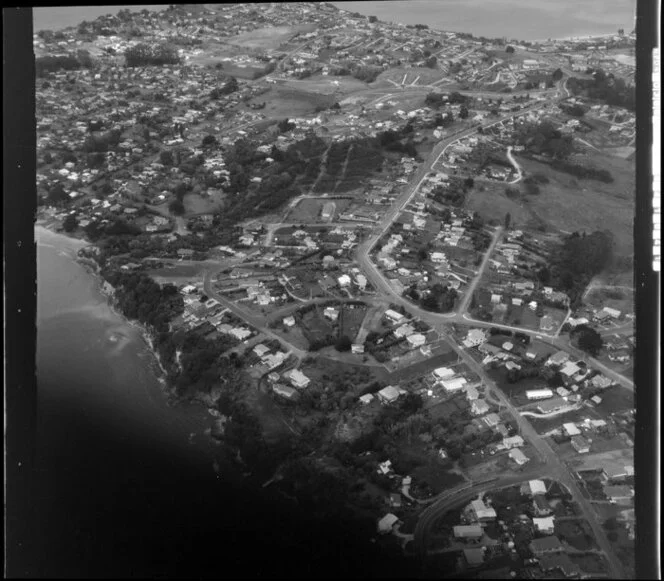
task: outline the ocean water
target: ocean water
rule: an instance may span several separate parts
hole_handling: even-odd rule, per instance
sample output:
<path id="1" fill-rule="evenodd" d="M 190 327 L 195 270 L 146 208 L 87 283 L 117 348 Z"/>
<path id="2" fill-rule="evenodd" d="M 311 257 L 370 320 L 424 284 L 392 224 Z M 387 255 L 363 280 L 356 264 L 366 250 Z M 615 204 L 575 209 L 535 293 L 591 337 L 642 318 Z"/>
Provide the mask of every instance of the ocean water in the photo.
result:
<path id="1" fill-rule="evenodd" d="M 619 28 L 624 28 L 626 32 L 631 32 L 635 25 L 636 0 L 559 0 L 555 1 L 509 0 L 405 0 L 383 1 L 363 1 L 331 2 L 338 8 L 367 15 L 376 15 L 380 20 L 410 24 L 426 24 L 431 28 L 448 31 L 466 32 L 491 38 L 504 37 L 522 40 L 537 40 L 575 36 L 616 33 Z"/>
<path id="2" fill-rule="evenodd" d="M 361 576 L 404 577 L 412 566 L 391 551 L 385 556 L 355 524 L 312 522 L 309 514 L 270 489 L 250 490 L 244 481 L 214 472 L 211 461 L 218 449 L 204 433 L 213 420 L 202 407 L 181 405 L 169 407 L 157 377 L 157 365 L 140 332 L 111 309 L 98 289 L 98 280 L 72 259 L 80 244 L 37 227 L 38 295 L 36 368 L 38 389 L 35 470 L 30 514 L 25 515 L 31 535 L 20 548 L 11 540 L 9 578 L 308 578 Z"/>
<path id="3" fill-rule="evenodd" d="M 61 6 L 33 7 L 33 23 L 35 32 L 42 30 L 58 30 L 72 26 L 76 26 L 85 20 L 90 21 L 95 19 L 100 16 L 111 14 L 115 14 L 123 9 L 128 9 L 132 11 L 141 11 L 145 9 L 159 11 L 168 7 L 168 5 L 103 5 L 101 6 Z"/>

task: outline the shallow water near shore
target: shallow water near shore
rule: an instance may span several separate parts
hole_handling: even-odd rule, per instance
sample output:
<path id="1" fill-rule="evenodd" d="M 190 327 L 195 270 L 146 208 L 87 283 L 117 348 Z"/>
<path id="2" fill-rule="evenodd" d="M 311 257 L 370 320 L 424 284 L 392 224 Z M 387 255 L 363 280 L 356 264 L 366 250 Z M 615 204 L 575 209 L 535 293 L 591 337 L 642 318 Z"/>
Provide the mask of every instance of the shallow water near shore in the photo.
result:
<path id="1" fill-rule="evenodd" d="M 144 561 L 137 548 L 128 550 L 123 538 L 157 534 L 160 540 L 153 542 L 146 536 L 144 550 L 162 554 L 162 548 L 190 531 L 187 527 L 172 529 L 179 516 L 171 516 L 173 510 L 181 511 L 184 502 L 192 522 L 199 516 L 204 529 L 209 524 L 200 505 L 207 502 L 206 511 L 215 512 L 220 484 L 212 468 L 213 445 L 204 434 L 213 419 L 201 405 L 169 405 L 159 374 L 158 365 L 138 326 L 130 324 L 108 305 L 97 278 L 75 260 L 76 251 L 85 244 L 37 227 L 38 277 L 37 355 L 38 411 L 36 466 L 39 473 L 34 542 L 42 555 L 33 572 L 39 575 L 104 575 L 107 568 L 119 575 L 137 569 L 146 574 L 166 572 L 158 562 Z"/>

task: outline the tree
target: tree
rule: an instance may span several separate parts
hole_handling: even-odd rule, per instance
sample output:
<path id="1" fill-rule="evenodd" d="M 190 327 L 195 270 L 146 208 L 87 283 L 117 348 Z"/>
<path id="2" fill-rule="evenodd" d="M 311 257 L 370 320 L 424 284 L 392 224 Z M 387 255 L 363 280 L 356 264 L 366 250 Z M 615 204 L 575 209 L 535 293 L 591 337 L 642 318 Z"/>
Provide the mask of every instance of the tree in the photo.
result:
<path id="1" fill-rule="evenodd" d="M 73 232 L 78 226 L 78 221 L 74 214 L 68 214 L 63 221 L 62 226 L 66 233 Z"/>
<path id="2" fill-rule="evenodd" d="M 335 349 L 340 352 L 350 351 L 352 345 L 352 341 L 347 335 L 343 335 L 335 342 Z"/>
<path id="3" fill-rule="evenodd" d="M 425 66 L 432 69 L 436 68 L 437 64 L 437 59 L 435 55 L 430 55 L 425 61 Z"/>
<path id="4" fill-rule="evenodd" d="M 59 181 L 49 189 L 48 194 L 48 200 L 53 203 L 58 203 L 63 202 L 69 200 L 69 197 L 65 190 L 63 185 Z"/>
<path id="5" fill-rule="evenodd" d="M 461 119 L 465 119 L 468 118 L 469 114 L 468 108 L 465 105 L 460 108 L 460 110 L 459 115 Z"/>
<path id="6" fill-rule="evenodd" d="M 552 74 L 552 78 L 554 81 L 558 81 L 562 79 L 563 77 L 563 73 L 561 69 L 559 68 L 557 68 Z"/>
<path id="7" fill-rule="evenodd" d="M 217 144 L 217 140 L 215 136 L 209 134 L 204 137 L 202 141 L 202 145 L 203 147 L 212 146 Z"/>
<path id="8" fill-rule="evenodd" d="M 603 345 L 603 340 L 601 335 L 595 330 L 585 325 L 583 325 L 576 328 L 574 334 L 578 336 L 578 344 L 579 348 L 594 356 L 598 355 Z"/>
<path id="9" fill-rule="evenodd" d="M 169 205 L 169 211 L 174 214 L 177 215 L 183 215 L 185 211 L 184 205 L 181 199 L 174 199 Z"/>
<path id="10" fill-rule="evenodd" d="M 168 166 L 172 166 L 174 163 L 174 159 L 173 154 L 171 150 L 164 150 L 160 152 L 160 161 L 163 165 Z"/>
<path id="11" fill-rule="evenodd" d="M 474 179 L 471 177 L 467 177 L 464 181 L 464 186 L 468 188 L 469 189 L 473 188 L 474 184 Z"/>
<path id="12" fill-rule="evenodd" d="M 505 229 L 509 229 L 511 222 L 511 215 L 509 212 L 505 214 L 504 223 L 504 225 Z"/>
<path id="13" fill-rule="evenodd" d="M 512 54 L 515 52 L 515 48 L 513 46 L 509 45 L 505 48 L 505 52 L 508 54 Z"/>

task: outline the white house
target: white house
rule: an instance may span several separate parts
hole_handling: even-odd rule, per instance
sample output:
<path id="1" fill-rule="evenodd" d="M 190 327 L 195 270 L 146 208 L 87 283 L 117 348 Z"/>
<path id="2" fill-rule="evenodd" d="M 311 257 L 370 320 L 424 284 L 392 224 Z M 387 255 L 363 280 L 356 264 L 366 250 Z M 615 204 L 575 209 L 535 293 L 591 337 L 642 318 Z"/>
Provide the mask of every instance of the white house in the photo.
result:
<path id="1" fill-rule="evenodd" d="M 509 453 L 509 457 L 513 460 L 519 465 L 523 465 L 529 461 L 529 459 L 521 450 L 517 448 L 513 448 Z"/>
<path id="2" fill-rule="evenodd" d="M 527 390 L 526 393 L 526 397 L 530 400 L 538 400 L 551 398 L 554 395 L 552 390 L 547 388 L 541 388 L 543 389 Z"/>
<path id="3" fill-rule="evenodd" d="M 386 534 L 392 531 L 394 527 L 399 521 L 398 517 L 393 514 L 389 513 L 378 521 L 378 533 L 382 534 Z"/>
<path id="4" fill-rule="evenodd" d="M 292 316 L 290 316 L 283 319 L 283 324 L 288 327 L 293 327 L 295 324 L 295 318 Z"/>
<path id="5" fill-rule="evenodd" d="M 471 412 L 475 415 L 479 416 L 488 413 L 490 408 L 486 400 L 478 399 L 473 401 L 471 405 Z"/>
<path id="6" fill-rule="evenodd" d="M 527 482 L 528 493 L 532 496 L 542 494 L 546 494 L 546 484 L 541 480 L 537 479 L 535 480 L 531 480 Z"/>
<path id="7" fill-rule="evenodd" d="M 442 380 L 440 382 L 444 389 L 449 392 L 461 390 L 467 382 L 466 378 L 460 377 L 454 377 L 456 378 Z"/>
<path id="8" fill-rule="evenodd" d="M 395 401 L 399 398 L 400 393 L 399 389 L 394 386 L 387 386 L 378 392 L 378 396 L 382 403 L 390 403 Z"/>
<path id="9" fill-rule="evenodd" d="M 296 390 L 288 386 L 280 384 L 273 384 L 273 392 L 287 399 L 292 399 L 296 396 L 297 392 Z"/>
<path id="10" fill-rule="evenodd" d="M 516 435 L 511 437 L 507 437 L 503 439 L 502 443 L 505 449 L 509 449 L 516 448 L 524 446 L 525 443 L 523 439 L 520 435 Z"/>
<path id="11" fill-rule="evenodd" d="M 532 519 L 535 527 L 538 532 L 549 535 L 554 533 L 554 517 L 535 517 Z"/>
<path id="12" fill-rule="evenodd" d="M 410 345 L 415 348 L 424 345 L 426 342 L 426 338 L 423 334 L 415 333 L 408 336 L 407 340 Z"/>
<path id="13" fill-rule="evenodd" d="M 404 315 L 391 309 L 387 309 L 384 315 L 394 323 L 398 323 L 404 319 Z"/>
<path id="14" fill-rule="evenodd" d="M 344 274 L 337 278 L 338 282 L 338 283 L 341 288 L 345 288 L 351 284 L 351 280 L 350 276 Z"/>
<path id="15" fill-rule="evenodd" d="M 358 398 L 362 402 L 362 404 L 366 405 L 372 402 L 374 398 L 375 397 L 371 394 L 366 394 Z"/>
<path id="16" fill-rule="evenodd" d="M 571 436 L 576 436 L 581 434 L 581 432 L 577 427 L 575 423 L 571 422 L 567 423 L 563 423 L 563 432 L 568 436 L 573 437 Z"/>
<path id="17" fill-rule="evenodd" d="M 485 333 L 480 329 L 472 329 L 468 332 L 465 343 L 466 342 L 472 346 L 476 346 L 482 344 L 485 340 Z"/>
<path id="18" fill-rule="evenodd" d="M 436 379 L 447 379 L 453 377 L 456 373 L 451 369 L 446 367 L 442 367 L 434 370 L 433 374 Z"/>
<path id="19" fill-rule="evenodd" d="M 338 319 L 339 315 L 339 310 L 338 310 L 333 307 L 326 307 L 324 310 L 323 314 L 324 316 L 332 321 L 336 321 Z"/>
<path id="20" fill-rule="evenodd" d="M 283 374 L 285 378 L 289 379 L 292 385 L 298 388 L 303 388 L 309 385 L 310 379 L 300 371 L 297 369 L 293 369 Z"/>

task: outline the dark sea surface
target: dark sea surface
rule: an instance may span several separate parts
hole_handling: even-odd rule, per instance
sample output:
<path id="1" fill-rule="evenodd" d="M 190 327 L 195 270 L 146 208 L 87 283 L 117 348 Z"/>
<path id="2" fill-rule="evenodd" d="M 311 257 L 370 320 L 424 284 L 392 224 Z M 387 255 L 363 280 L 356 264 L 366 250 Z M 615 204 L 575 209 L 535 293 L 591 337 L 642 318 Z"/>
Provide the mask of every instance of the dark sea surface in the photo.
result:
<path id="1" fill-rule="evenodd" d="M 399 557 L 391 564 L 378 553 L 366 532 L 359 534 L 354 523 L 318 522 L 268 489 L 259 493 L 217 475 L 211 466 L 215 447 L 204 433 L 212 419 L 201 406 L 168 405 L 158 378 L 157 365 L 140 332 L 111 309 L 98 289 L 98 280 L 72 259 L 80 244 L 37 227 L 38 255 L 38 343 L 37 347 L 38 415 L 36 437 L 36 477 L 30 519 L 31 538 L 19 557 L 15 555 L 10 576 L 28 578 L 110 578 L 114 577 L 319 578 L 378 574 L 382 577 L 400 577 L 405 565 Z"/>

